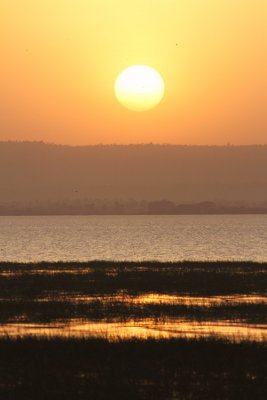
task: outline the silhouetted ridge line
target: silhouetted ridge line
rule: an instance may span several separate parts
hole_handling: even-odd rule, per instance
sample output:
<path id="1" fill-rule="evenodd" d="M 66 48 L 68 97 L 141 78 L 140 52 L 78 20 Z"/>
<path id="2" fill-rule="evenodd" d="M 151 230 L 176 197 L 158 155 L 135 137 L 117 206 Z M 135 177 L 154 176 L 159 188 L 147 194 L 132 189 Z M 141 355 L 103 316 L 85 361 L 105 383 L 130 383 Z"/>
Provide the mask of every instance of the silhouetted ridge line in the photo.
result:
<path id="1" fill-rule="evenodd" d="M 59 208 L 70 214 L 117 213 L 176 213 L 237 213 L 257 213 L 264 212 L 267 205 L 267 145 L 241 146 L 191 146 L 146 144 L 140 145 L 103 145 L 74 147 L 62 145 L 47 144 L 40 142 L 0 142 L 0 208 L 2 213 L 9 214 L 11 209 L 15 214 L 60 213 Z M 93 208 L 103 209 L 100 211 Z"/>

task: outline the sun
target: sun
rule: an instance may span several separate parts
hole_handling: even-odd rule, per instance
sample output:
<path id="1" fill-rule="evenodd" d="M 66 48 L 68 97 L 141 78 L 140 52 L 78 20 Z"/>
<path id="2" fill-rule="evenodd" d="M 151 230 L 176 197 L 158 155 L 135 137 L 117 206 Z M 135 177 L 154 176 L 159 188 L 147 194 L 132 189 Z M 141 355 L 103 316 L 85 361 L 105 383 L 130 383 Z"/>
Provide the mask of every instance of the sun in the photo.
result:
<path id="1" fill-rule="evenodd" d="M 165 84 L 163 79 L 159 73 L 154 69 L 148 66 L 140 65 L 135 65 L 127 68 L 119 74 L 115 82 L 115 94 L 118 101 L 126 108 L 133 111 L 145 111 L 153 108 L 160 103 L 164 95 L 165 89 Z"/>

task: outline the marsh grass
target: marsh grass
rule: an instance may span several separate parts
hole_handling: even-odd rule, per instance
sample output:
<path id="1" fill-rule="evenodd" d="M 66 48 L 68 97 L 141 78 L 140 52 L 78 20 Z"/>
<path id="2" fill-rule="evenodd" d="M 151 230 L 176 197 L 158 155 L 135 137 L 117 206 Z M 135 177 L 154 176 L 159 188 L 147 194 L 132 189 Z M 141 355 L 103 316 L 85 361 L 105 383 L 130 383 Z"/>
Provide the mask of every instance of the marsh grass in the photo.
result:
<path id="1" fill-rule="evenodd" d="M 0 398 L 7 400 L 46 400 L 63 399 L 67 400 L 102 399 L 133 400 L 144 399 L 195 399 L 254 400 L 266 398 L 267 347 L 263 344 L 242 342 L 238 344 L 219 340 L 187 340 L 183 339 L 167 340 L 131 340 L 111 342 L 105 340 L 97 339 L 27 338 L 1 338 L 0 343 Z"/>
<path id="2" fill-rule="evenodd" d="M 266 380 L 267 372 L 267 342 L 227 341 L 210 337 L 205 339 L 131 340 L 112 340 L 68 337 L 68 330 L 63 337 L 10 337 L 3 331 L 0 341 L 0 400 L 89 400 L 126 400 L 190 400 L 194 399 L 227 400 L 261 400 L 267 398 Z M 59 321 L 65 323 L 77 319 L 92 321 L 124 321 L 144 319 L 167 320 L 178 318 L 193 321 L 242 321 L 247 324 L 266 323 L 266 306 L 267 275 L 267 264 L 244 262 L 192 262 L 170 263 L 146 262 L 98 262 L 84 263 L 50 263 L 28 264 L 0 263 L 0 323 L 16 322 L 19 327 L 20 322 L 47 324 Z M 194 296 L 194 304 L 175 304 L 171 302 L 154 302 L 131 301 L 137 297 L 151 295 Z M 244 296 L 262 299 L 257 302 L 224 300 L 223 296 Z M 203 296 L 209 298 L 222 296 L 221 302 L 207 305 L 200 301 Z"/>
<path id="3" fill-rule="evenodd" d="M 120 321 L 139 320 L 143 318 L 157 319 L 172 318 L 180 318 L 198 321 L 231 320 L 237 320 L 248 324 L 267 323 L 267 304 L 263 303 L 255 304 L 234 304 L 228 303 L 225 305 L 212 306 L 208 307 L 202 306 L 178 305 L 166 304 L 142 304 L 138 305 L 125 302 L 115 302 L 104 303 L 99 300 L 93 301 L 89 303 L 84 303 L 48 301 L 44 302 L 32 301 L 12 301 L 0 302 L 0 321 L 3 323 L 23 321 L 30 323 L 50 323 L 58 321 L 69 321 L 78 319 L 85 320 L 85 319 L 97 321 Z"/>
<path id="4" fill-rule="evenodd" d="M 0 263 L 0 323 L 14 322 L 45 323 L 83 319 L 99 321 L 117 321 L 138 320 L 144 318 L 156 319 L 173 318 L 181 318 L 198 321 L 229 320 L 237 320 L 249 324 L 266 323 L 267 309 L 267 302 L 243 303 L 237 304 L 233 301 L 223 301 L 219 304 L 204 306 L 201 302 L 201 297 L 249 295 L 266 297 L 267 283 L 267 264 L 244 262 L 188 262 L 170 263 L 148 262 L 106 262 L 97 261 L 85 263 L 46 263 L 28 264 Z M 194 296 L 200 299 L 200 304 L 187 304 L 132 302 L 133 298 L 150 294 L 165 295 Z M 81 302 L 76 299 L 89 297 L 90 301 Z"/>
<path id="5" fill-rule="evenodd" d="M 9 295 L 10 291 L 17 296 L 35 297 L 50 291 L 58 291 L 88 295 L 107 294 L 123 291 L 133 295 L 148 293 L 179 293 L 184 294 L 188 293 L 201 296 L 205 295 L 246 294 L 257 293 L 266 295 L 267 263 L 231 262 L 190 262 L 170 263 L 148 262 L 100 262 L 76 263 L 46 263 L 28 264 L 0 263 L 0 289 L 1 297 Z"/>

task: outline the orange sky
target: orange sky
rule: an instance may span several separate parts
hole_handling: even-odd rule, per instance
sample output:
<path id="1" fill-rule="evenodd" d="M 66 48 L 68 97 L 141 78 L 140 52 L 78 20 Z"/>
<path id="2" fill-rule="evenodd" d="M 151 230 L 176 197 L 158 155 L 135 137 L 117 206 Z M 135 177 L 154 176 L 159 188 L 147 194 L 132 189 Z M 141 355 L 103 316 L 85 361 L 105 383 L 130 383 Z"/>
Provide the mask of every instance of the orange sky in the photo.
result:
<path id="1" fill-rule="evenodd" d="M 0 0 L 0 140 L 34 140 L 67 144 L 130 143 L 224 144 L 229 143 L 236 144 L 267 143 L 267 0 L 261 0 L 77 0 Z M 113 88 L 115 79 L 124 68 L 136 64 L 145 64 L 157 69 L 165 79 L 166 91 L 163 101 L 154 110 L 138 113 L 125 109 L 116 101 Z"/>

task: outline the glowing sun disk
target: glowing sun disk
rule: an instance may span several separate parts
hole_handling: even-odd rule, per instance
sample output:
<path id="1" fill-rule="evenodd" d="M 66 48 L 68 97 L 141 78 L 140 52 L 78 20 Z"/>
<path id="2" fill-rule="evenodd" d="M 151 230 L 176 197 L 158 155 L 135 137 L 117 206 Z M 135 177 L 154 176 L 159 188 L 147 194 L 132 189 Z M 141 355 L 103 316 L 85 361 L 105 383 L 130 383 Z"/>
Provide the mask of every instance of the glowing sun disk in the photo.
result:
<path id="1" fill-rule="evenodd" d="M 115 94 L 119 102 L 128 109 L 135 111 L 145 111 L 155 107 L 162 99 L 164 95 L 165 87 L 164 81 L 159 73 L 151 67 L 139 65 L 129 67 L 122 72 L 115 81 Z"/>

